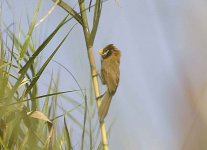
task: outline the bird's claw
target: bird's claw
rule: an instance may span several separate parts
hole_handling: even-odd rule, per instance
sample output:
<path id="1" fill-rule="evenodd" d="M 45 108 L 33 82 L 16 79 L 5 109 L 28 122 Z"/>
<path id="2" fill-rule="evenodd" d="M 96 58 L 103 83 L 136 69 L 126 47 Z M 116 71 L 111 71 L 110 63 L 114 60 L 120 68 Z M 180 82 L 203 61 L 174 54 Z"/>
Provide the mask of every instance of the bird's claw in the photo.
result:
<path id="1" fill-rule="evenodd" d="M 105 95 L 103 94 L 101 95 L 97 97 L 96 96 L 96 100 L 97 100 L 103 97 Z"/>

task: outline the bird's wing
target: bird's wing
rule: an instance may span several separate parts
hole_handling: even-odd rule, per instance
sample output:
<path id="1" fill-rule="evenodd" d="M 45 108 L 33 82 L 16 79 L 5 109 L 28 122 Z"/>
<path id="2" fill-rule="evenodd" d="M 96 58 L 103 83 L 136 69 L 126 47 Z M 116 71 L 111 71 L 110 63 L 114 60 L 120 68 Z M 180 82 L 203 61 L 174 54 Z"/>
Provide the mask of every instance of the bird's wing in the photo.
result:
<path id="1" fill-rule="evenodd" d="M 102 62 L 102 66 L 101 73 L 102 71 L 102 76 L 107 85 L 108 89 L 111 94 L 114 94 L 116 91 L 119 81 L 119 73 L 120 75 L 119 66 L 119 61 L 112 59 L 104 59 Z"/>
<path id="2" fill-rule="evenodd" d="M 104 62 L 103 58 L 101 61 L 101 76 L 102 84 L 106 85 L 104 84 L 106 84 L 105 76 L 104 75 L 106 74 L 105 71 L 106 66 L 105 68 L 106 62 Z"/>

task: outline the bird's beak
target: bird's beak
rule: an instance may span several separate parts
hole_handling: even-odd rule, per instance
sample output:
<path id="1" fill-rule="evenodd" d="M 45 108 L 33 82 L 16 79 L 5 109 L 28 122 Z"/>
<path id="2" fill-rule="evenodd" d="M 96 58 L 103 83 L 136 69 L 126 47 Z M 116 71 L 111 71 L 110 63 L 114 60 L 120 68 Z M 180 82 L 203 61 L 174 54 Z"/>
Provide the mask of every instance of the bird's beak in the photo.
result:
<path id="1" fill-rule="evenodd" d="M 99 54 L 102 55 L 103 55 L 103 48 L 99 50 Z"/>

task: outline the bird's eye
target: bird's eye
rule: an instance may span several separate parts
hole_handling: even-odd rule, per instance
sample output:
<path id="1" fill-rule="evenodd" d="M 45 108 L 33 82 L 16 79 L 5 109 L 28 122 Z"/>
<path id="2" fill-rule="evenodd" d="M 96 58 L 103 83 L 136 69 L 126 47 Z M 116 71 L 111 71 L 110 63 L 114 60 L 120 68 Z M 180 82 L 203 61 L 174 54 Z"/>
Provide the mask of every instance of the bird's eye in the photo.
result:
<path id="1" fill-rule="evenodd" d="M 109 50 L 108 50 L 104 52 L 103 55 L 106 56 L 108 54 Z"/>

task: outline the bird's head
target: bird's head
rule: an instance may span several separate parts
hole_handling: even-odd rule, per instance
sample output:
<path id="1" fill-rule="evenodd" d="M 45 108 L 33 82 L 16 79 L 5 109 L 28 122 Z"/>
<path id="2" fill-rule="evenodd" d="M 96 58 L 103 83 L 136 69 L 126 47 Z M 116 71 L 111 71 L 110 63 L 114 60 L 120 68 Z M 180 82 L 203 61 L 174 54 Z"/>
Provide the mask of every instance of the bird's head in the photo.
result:
<path id="1" fill-rule="evenodd" d="M 101 58 L 106 58 L 112 55 L 113 54 L 117 55 L 117 53 L 119 57 L 120 56 L 120 52 L 117 47 L 116 47 L 112 44 L 110 44 L 105 47 L 99 50 L 99 54 L 103 57 Z"/>

